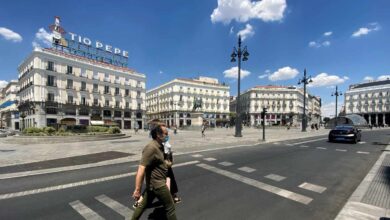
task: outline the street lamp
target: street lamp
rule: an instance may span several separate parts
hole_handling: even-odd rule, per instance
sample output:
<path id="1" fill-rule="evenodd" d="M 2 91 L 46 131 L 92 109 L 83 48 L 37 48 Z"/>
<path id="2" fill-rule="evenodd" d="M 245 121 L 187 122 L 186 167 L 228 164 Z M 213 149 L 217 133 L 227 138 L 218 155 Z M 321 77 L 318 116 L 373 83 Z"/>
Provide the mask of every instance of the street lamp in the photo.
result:
<path id="1" fill-rule="evenodd" d="M 313 82 L 310 75 L 308 78 L 306 74 L 306 69 L 304 69 L 304 77 L 298 81 L 298 85 L 300 85 L 302 82 L 304 85 L 304 92 L 303 105 L 303 109 L 302 126 L 302 132 L 306 132 L 307 121 L 306 120 L 306 85 Z"/>
<path id="2" fill-rule="evenodd" d="M 337 112 L 338 96 L 341 96 L 342 94 L 342 93 L 338 91 L 338 86 L 336 86 L 336 88 L 335 92 L 332 93 L 331 96 L 335 96 L 336 98 L 335 113 L 335 124 L 337 127 L 337 118 L 338 116 Z"/>
<path id="3" fill-rule="evenodd" d="M 248 60 L 249 53 L 246 46 L 242 49 L 241 48 L 241 35 L 239 35 L 238 42 L 238 48 L 237 50 L 234 46 L 233 51 L 231 55 L 231 62 L 236 62 L 236 56 L 238 59 L 238 90 L 236 102 L 236 110 L 237 116 L 235 124 L 236 124 L 235 129 L 235 137 L 242 137 L 242 132 L 241 134 L 242 126 L 241 112 L 240 103 L 240 83 L 241 75 L 240 77 L 241 65 L 241 58 L 243 62 Z"/>

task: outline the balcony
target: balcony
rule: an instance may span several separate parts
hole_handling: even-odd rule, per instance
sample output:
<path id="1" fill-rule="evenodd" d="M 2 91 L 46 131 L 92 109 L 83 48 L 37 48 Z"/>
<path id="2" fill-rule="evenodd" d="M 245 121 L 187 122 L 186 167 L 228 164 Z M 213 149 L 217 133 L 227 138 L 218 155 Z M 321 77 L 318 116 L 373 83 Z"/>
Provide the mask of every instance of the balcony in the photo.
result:
<path id="1" fill-rule="evenodd" d="M 104 82 L 110 82 L 111 84 L 111 82 L 110 78 L 106 77 L 104 78 Z"/>
<path id="2" fill-rule="evenodd" d="M 99 76 L 95 75 L 94 74 L 92 78 L 95 80 L 99 80 Z"/>
<path id="3" fill-rule="evenodd" d="M 55 82 L 51 83 L 47 82 L 46 85 L 47 86 L 53 87 L 57 87 L 57 83 Z"/>
<path id="4" fill-rule="evenodd" d="M 85 88 L 80 88 L 80 91 L 86 92 L 88 90 Z"/>
<path id="5" fill-rule="evenodd" d="M 120 80 L 116 79 L 115 82 L 115 84 L 121 84 Z"/>
<path id="6" fill-rule="evenodd" d="M 93 93 L 100 94 L 100 91 L 97 89 L 93 89 L 92 91 Z"/>
<path id="7" fill-rule="evenodd" d="M 88 78 L 88 75 L 86 73 L 82 73 L 81 72 L 80 77 L 84 78 Z"/>

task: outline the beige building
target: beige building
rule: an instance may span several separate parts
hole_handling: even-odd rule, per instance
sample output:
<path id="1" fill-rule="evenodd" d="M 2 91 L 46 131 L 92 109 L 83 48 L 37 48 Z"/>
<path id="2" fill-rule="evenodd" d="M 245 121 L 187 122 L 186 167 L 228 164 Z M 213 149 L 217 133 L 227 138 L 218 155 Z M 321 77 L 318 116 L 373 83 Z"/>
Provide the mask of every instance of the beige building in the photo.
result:
<path id="1" fill-rule="evenodd" d="M 206 77 L 200 77 L 197 79 L 184 79 L 178 78 L 150 90 L 146 94 L 147 98 L 146 101 L 148 118 L 153 120 L 157 118 L 167 123 L 168 126 L 176 125 L 181 127 L 186 126 L 191 126 L 193 120 L 190 116 L 194 113 L 201 113 L 204 120 L 208 121 L 210 125 L 224 125 L 229 119 L 229 86 L 219 83 L 217 79 Z M 200 104 L 200 107 L 194 110 L 194 104 Z"/>
<path id="2" fill-rule="evenodd" d="M 9 128 L 15 130 L 19 130 L 19 114 L 17 106 L 19 98 L 18 97 L 19 86 L 17 80 L 11 80 L 0 92 L 0 128 Z"/>
<path id="3" fill-rule="evenodd" d="M 352 85 L 349 88 L 345 93 L 345 97 L 344 101 L 345 109 L 344 109 L 346 114 L 357 114 L 365 118 L 369 125 L 390 125 L 390 80 L 386 79 L 388 80 L 370 82 Z"/>
<path id="4" fill-rule="evenodd" d="M 262 121 L 261 117 L 261 113 L 265 107 L 267 111 L 265 120 L 265 124 L 272 125 L 270 124 L 285 125 L 291 123 L 298 126 L 301 124 L 303 112 L 303 89 L 290 86 L 257 86 L 248 90 L 241 95 L 241 99 L 240 106 L 243 119 L 243 122 L 248 125 L 255 126 L 260 125 Z M 313 96 L 307 93 L 306 102 L 306 113 L 308 121 L 308 125 L 320 122 L 321 112 L 321 98 Z"/>
<path id="5" fill-rule="evenodd" d="M 53 49 L 35 49 L 29 56 L 18 68 L 19 73 L 20 97 L 20 103 L 19 107 L 21 120 L 24 127 L 37 127 L 54 126 L 59 124 L 74 125 L 85 125 L 96 124 L 117 125 L 122 128 L 129 129 L 135 126 L 142 128 L 145 121 L 145 83 L 146 79 L 145 75 L 124 67 L 120 67 Z"/>

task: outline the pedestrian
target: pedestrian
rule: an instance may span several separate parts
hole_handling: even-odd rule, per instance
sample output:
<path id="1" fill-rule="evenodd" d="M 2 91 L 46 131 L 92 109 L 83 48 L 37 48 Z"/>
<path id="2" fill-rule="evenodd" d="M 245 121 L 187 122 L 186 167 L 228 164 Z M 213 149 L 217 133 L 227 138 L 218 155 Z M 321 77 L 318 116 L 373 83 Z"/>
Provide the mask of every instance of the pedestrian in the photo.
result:
<path id="1" fill-rule="evenodd" d="M 136 123 L 134 127 L 134 131 L 136 135 L 138 133 L 138 129 L 139 129 L 138 123 Z"/>
<path id="2" fill-rule="evenodd" d="M 318 124 L 316 122 L 315 127 L 315 129 L 318 130 Z"/>
<path id="3" fill-rule="evenodd" d="M 202 138 L 205 138 L 205 131 L 206 127 L 205 123 L 203 123 L 201 129 Z"/>
<path id="4" fill-rule="evenodd" d="M 135 183 L 135 189 L 132 196 L 137 202 L 141 196 L 141 188 L 145 177 L 146 186 L 142 195 L 143 199 L 139 203 L 134 212 L 132 218 L 134 220 L 139 219 L 147 206 L 151 204 L 156 197 L 162 204 L 164 208 L 167 220 L 176 220 L 175 208 L 173 199 L 166 184 L 168 172 L 168 164 L 164 157 L 164 145 L 169 139 L 168 129 L 165 124 L 159 123 L 150 131 L 153 139 L 149 144 L 147 144 L 143 150 L 141 159 L 136 176 Z"/>

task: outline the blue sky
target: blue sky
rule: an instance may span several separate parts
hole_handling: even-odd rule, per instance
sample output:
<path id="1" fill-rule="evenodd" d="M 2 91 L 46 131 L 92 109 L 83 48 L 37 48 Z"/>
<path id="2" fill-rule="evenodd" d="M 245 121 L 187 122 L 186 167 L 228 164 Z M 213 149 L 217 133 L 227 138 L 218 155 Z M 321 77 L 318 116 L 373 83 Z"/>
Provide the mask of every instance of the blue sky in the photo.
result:
<path id="1" fill-rule="evenodd" d="M 54 1 L 21 1 L 15 0 L 0 3 L 0 86 L 5 82 L 17 78 L 17 67 L 37 44 L 44 48 L 49 24 L 54 23 L 54 16 L 60 16 L 65 30 L 129 51 L 129 67 L 147 75 L 147 89 L 149 89 L 177 77 L 191 78 L 201 76 L 211 76 L 231 85 L 231 95 L 237 95 L 236 63 L 230 63 L 230 55 L 237 42 L 237 33 L 241 33 L 244 39 L 243 44 L 247 46 L 250 54 L 249 60 L 243 63 L 242 91 L 257 85 L 296 85 L 305 68 L 314 81 L 308 91 L 323 98 L 323 115 L 334 114 L 334 97 L 330 96 L 336 84 L 342 92 L 351 84 L 386 78 L 390 73 L 390 37 L 390 1 L 386 0 L 293 0 L 264 0 L 260 1 L 242 0 L 205 0 L 113 1 L 63 1 L 59 3 Z M 344 100 L 340 97 L 340 104 Z"/>

